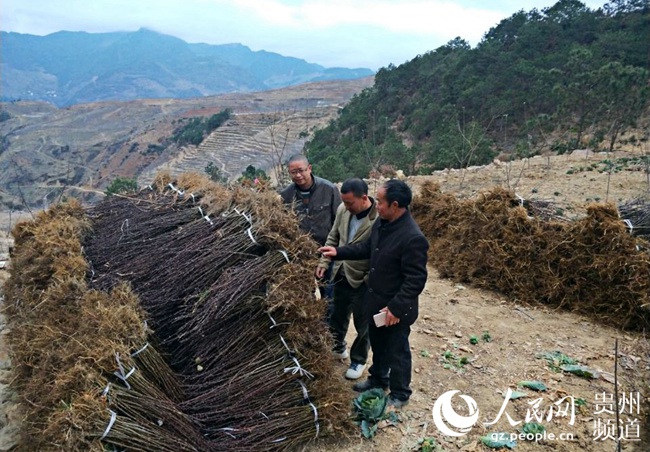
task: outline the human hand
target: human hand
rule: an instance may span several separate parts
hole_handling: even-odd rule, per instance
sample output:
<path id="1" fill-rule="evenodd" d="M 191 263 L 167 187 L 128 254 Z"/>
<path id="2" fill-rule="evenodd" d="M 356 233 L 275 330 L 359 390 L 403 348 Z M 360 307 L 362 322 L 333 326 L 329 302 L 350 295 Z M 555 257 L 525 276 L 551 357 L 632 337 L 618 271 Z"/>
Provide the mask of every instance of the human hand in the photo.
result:
<path id="1" fill-rule="evenodd" d="M 380 312 L 386 312 L 386 320 L 385 325 L 387 326 L 391 326 L 399 323 L 400 319 L 392 314 L 388 307 L 386 307 L 382 309 L 381 308 Z"/>
<path id="2" fill-rule="evenodd" d="M 324 246 L 318 249 L 318 250 L 324 257 L 331 258 L 335 257 L 337 254 L 336 248 L 331 246 Z"/>
<path id="3" fill-rule="evenodd" d="M 321 279 L 324 277 L 327 270 L 327 268 L 325 268 L 318 266 L 315 271 L 315 275 L 317 279 Z"/>

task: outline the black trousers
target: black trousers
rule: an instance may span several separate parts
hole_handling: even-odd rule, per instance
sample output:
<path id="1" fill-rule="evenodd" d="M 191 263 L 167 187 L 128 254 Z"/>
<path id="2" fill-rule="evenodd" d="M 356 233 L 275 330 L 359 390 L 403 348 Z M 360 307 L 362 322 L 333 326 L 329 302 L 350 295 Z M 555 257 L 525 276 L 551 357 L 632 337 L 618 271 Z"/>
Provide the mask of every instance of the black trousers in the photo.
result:
<path id="1" fill-rule="evenodd" d="M 349 326 L 351 314 L 352 316 L 357 335 L 350 349 L 350 359 L 352 363 L 365 364 L 368 358 L 368 353 L 370 346 L 368 334 L 368 316 L 365 310 L 365 305 L 364 300 L 366 289 L 365 283 L 358 288 L 352 288 L 345 277 L 337 275 L 334 283 L 332 309 L 329 321 L 330 328 L 335 340 L 335 351 L 342 352 L 347 346 L 345 339 Z"/>
<path id="2" fill-rule="evenodd" d="M 403 401 L 408 400 L 412 393 L 410 388 L 412 364 L 412 358 L 409 343 L 410 325 L 397 324 L 389 327 L 376 327 L 374 323 L 369 325 L 369 336 L 373 354 L 372 365 L 369 369 L 369 379 L 378 386 L 389 387 L 392 397 Z"/>

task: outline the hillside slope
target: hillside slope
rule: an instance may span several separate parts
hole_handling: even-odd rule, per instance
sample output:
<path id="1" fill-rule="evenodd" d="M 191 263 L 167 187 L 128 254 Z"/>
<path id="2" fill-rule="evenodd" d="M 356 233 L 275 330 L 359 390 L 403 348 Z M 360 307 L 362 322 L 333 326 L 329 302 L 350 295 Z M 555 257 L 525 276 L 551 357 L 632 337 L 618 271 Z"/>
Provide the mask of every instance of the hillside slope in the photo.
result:
<path id="1" fill-rule="evenodd" d="M 191 99 L 151 99 L 126 102 L 102 102 L 57 108 L 50 104 L 33 102 L 12 102 L 0 104 L 3 118 L 0 127 L 0 204 L 21 206 L 24 202 L 40 208 L 63 194 L 92 200 L 116 177 L 143 178 L 142 183 L 147 183 L 158 169 L 168 169 L 174 172 L 190 169 L 202 172 L 209 161 L 219 164 L 226 173 L 236 177 L 250 164 L 267 170 L 271 162 L 269 155 L 273 150 L 283 150 L 286 158 L 292 152 L 300 150 L 304 141 L 317 128 L 336 118 L 339 110 L 355 93 L 372 84 L 372 78 L 311 83 L 282 89 L 250 93 L 229 94 Z M 184 118 L 207 117 L 229 108 L 234 116 L 198 149 L 190 146 L 180 149 L 173 144 L 164 146 Z"/>

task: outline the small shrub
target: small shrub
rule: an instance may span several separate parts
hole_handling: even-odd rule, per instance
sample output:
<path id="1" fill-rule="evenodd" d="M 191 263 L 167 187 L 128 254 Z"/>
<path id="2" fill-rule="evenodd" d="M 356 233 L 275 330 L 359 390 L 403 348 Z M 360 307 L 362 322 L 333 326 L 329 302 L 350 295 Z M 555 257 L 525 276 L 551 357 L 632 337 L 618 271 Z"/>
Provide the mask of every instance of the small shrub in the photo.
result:
<path id="1" fill-rule="evenodd" d="M 116 194 L 122 193 L 135 192 L 138 188 L 137 181 L 134 179 L 124 178 L 118 177 L 110 183 L 105 192 L 106 195 L 109 196 Z"/>

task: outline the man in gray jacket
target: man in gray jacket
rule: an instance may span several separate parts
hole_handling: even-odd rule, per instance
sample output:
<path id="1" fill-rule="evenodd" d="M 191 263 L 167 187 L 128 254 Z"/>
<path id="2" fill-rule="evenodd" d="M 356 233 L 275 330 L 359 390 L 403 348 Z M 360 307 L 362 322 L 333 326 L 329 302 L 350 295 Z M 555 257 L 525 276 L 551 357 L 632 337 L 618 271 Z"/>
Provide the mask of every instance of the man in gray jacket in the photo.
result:
<path id="1" fill-rule="evenodd" d="M 293 155 L 288 162 L 288 170 L 293 183 L 282 190 L 280 194 L 284 203 L 294 208 L 300 219 L 300 228 L 312 236 L 320 246 L 324 245 L 335 218 L 337 209 L 341 202 L 341 198 L 338 188 L 328 180 L 317 177 L 312 174 L 312 168 L 305 155 Z"/>
<path id="2" fill-rule="evenodd" d="M 335 339 L 334 356 L 343 360 L 350 357 L 351 364 L 344 375 L 349 379 L 358 379 L 365 369 L 370 345 L 368 333 L 368 321 L 363 301 L 366 289 L 365 283 L 369 269 L 369 260 L 334 261 L 331 280 L 334 284 L 332 312 L 329 321 L 330 329 Z M 325 246 L 341 246 L 363 242 L 370 237 L 372 226 L 377 217 L 377 208 L 373 198 L 368 196 L 368 186 L 363 180 L 356 178 L 345 180 L 341 187 L 341 195 L 343 203 L 339 206 L 333 226 L 328 236 Z M 351 313 L 357 334 L 348 354 L 345 338 L 348 330 Z M 322 258 L 316 270 L 316 276 L 322 279 L 331 262 L 328 258 Z"/>
<path id="3" fill-rule="evenodd" d="M 369 320 L 369 334 L 373 355 L 373 363 L 369 370 L 369 379 L 352 386 L 356 391 L 362 392 L 372 388 L 390 388 L 388 404 L 400 409 L 407 404 L 412 392 L 410 385 L 411 380 L 412 360 L 409 342 L 410 327 L 418 317 L 418 298 L 425 286 L 427 278 L 427 260 L 428 242 L 409 212 L 412 195 L 411 189 L 403 181 L 389 180 L 378 189 L 376 199 L 379 219 L 374 223 L 370 238 L 360 243 L 338 247 L 326 246 L 319 249 L 324 257 L 337 260 L 371 259 L 367 282 L 368 288 L 365 299 Z M 377 313 L 384 316 L 385 321 L 374 325 L 370 316 Z"/>

